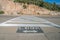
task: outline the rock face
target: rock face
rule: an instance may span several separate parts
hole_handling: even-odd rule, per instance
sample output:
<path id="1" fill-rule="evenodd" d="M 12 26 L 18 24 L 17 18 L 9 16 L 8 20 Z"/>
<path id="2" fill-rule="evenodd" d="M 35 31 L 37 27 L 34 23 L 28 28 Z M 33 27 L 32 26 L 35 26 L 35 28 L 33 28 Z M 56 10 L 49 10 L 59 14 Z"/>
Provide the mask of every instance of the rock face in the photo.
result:
<path id="1" fill-rule="evenodd" d="M 0 5 L 2 6 L 2 10 L 6 13 L 3 15 L 23 15 L 21 14 L 26 15 L 42 15 L 49 14 L 50 11 L 44 8 L 31 4 L 27 5 L 29 4 L 17 3 L 12 2 L 14 1 L 8 0 L 0 0 Z M 26 5 L 26 8 L 23 7 L 23 5 Z"/>

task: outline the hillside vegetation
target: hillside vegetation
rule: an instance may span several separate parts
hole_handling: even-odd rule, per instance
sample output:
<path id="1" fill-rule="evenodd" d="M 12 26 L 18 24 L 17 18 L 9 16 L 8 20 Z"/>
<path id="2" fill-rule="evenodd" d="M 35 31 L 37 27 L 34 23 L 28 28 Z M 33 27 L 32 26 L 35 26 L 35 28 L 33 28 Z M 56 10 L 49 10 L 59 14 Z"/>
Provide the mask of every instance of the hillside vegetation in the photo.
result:
<path id="1" fill-rule="evenodd" d="M 14 0 L 14 2 L 22 3 L 26 4 L 24 3 L 30 4 L 34 4 L 39 6 L 42 7 L 46 8 L 53 11 L 60 11 L 60 6 L 56 5 L 55 1 L 53 4 L 52 4 L 45 2 L 42 0 Z"/>

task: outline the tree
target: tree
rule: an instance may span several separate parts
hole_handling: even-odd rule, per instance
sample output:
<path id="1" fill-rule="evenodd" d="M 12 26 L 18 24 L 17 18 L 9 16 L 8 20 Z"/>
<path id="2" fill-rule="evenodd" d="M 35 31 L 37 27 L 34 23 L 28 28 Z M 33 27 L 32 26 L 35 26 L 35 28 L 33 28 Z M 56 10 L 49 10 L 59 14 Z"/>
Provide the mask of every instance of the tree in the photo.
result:
<path id="1" fill-rule="evenodd" d="M 41 2 L 40 0 L 39 6 L 41 7 L 45 6 L 42 4 L 44 4 L 43 0 Z"/>
<path id="2" fill-rule="evenodd" d="M 56 10 L 56 3 L 54 2 L 52 6 L 52 10 Z"/>

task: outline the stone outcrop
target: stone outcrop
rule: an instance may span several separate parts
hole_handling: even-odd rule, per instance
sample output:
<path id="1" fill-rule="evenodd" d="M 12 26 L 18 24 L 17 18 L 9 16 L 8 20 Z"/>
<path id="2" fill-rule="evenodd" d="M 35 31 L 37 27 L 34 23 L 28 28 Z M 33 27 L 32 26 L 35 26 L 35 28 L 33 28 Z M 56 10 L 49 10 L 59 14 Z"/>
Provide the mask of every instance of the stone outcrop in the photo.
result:
<path id="1" fill-rule="evenodd" d="M 48 15 L 50 11 L 44 8 L 31 4 L 27 5 L 29 4 L 17 3 L 12 2 L 14 1 L 8 0 L 2 0 L 0 1 L 2 8 L 2 10 L 6 13 L 3 15 L 23 15 L 21 14 L 28 15 Z M 24 10 L 23 5 L 26 5 L 26 8 Z"/>

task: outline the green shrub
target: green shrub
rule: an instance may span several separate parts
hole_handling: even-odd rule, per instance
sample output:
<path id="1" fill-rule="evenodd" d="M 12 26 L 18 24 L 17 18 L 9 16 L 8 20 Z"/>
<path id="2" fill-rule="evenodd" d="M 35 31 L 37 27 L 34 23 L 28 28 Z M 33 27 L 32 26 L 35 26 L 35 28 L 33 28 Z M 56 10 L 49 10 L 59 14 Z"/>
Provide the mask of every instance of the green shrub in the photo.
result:
<path id="1" fill-rule="evenodd" d="M 23 7 L 25 9 L 28 7 L 24 4 Z"/>
<path id="2" fill-rule="evenodd" d="M 39 15 L 40 15 L 40 13 L 36 13 Z"/>
<path id="3" fill-rule="evenodd" d="M 0 11 L 0 14 L 4 14 L 4 11 Z"/>

